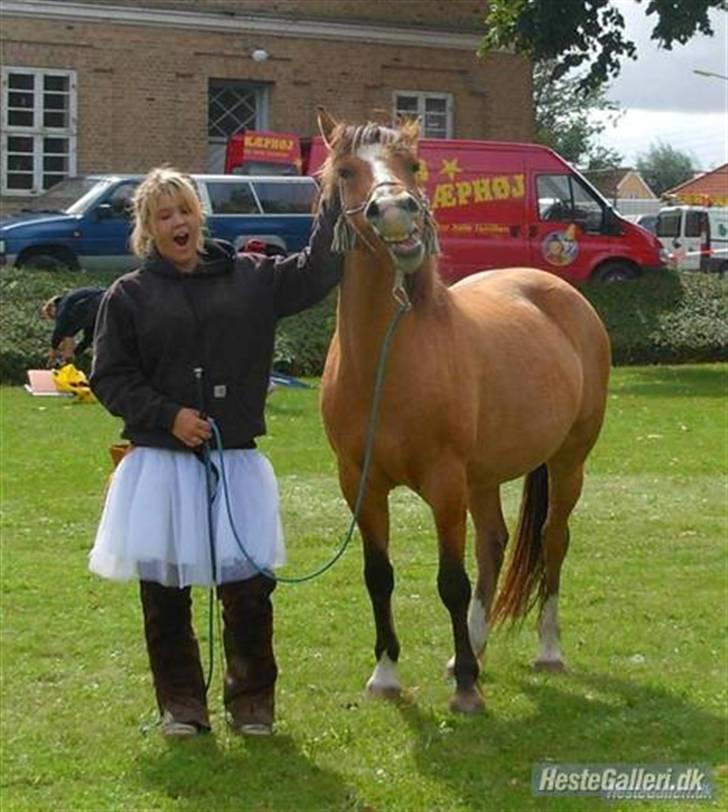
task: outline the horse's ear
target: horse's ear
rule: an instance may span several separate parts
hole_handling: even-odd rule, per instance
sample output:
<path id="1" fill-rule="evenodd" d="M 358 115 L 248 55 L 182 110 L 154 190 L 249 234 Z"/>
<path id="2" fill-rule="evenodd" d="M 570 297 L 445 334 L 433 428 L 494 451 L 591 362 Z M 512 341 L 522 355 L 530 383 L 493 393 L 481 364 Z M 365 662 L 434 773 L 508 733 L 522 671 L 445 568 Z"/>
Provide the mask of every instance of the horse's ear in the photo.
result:
<path id="1" fill-rule="evenodd" d="M 400 132 L 402 137 L 411 147 L 415 147 L 420 135 L 420 130 L 419 119 L 411 117 L 400 119 L 399 126 Z"/>
<path id="2" fill-rule="evenodd" d="M 337 122 L 322 105 L 317 108 L 317 118 L 318 126 L 324 141 L 328 149 L 331 149 L 332 136 L 334 129 L 337 125 Z"/>

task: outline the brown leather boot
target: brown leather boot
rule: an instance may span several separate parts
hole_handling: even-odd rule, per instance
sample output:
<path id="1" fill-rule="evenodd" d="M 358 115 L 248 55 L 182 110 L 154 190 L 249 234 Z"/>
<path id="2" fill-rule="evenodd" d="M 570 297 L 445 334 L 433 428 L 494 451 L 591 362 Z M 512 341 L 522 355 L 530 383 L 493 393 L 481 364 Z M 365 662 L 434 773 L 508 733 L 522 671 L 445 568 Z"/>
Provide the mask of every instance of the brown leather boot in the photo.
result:
<path id="1" fill-rule="evenodd" d="M 203 672 L 200 661 L 198 644 L 191 624 L 191 603 L 190 588 L 166 587 L 151 581 L 140 581 L 140 590 L 144 619 L 145 636 L 156 696 L 159 708 L 170 729 L 174 729 L 176 724 L 193 725 L 200 731 L 206 731 L 210 729 Z"/>
<path id="2" fill-rule="evenodd" d="M 261 574 L 249 579 L 223 584 L 217 590 L 223 605 L 224 632 L 223 636 L 227 667 L 224 684 L 224 698 L 229 725 L 236 731 L 252 734 L 266 734 L 272 731 L 275 713 L 274 690 L 278 672 L 273 649 L 273 610 L 270 596 L 276 585 L 275 581 Z"/>

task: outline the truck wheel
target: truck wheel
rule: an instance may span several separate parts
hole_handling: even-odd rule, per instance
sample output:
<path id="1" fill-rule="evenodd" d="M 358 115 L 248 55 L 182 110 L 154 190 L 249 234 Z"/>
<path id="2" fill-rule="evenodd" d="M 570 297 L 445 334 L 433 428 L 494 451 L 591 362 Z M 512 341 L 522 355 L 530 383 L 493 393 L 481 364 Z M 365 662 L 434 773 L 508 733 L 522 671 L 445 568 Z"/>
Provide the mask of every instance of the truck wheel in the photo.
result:
<path id="1" fill-rule="evenodd" d="M 78 264 L 73 254 L 65 255 L 58 253 L 50 253 L 39 252 L 21 256 L 17 263 L 17 267 L 25 267 L 48 271 L 57 271 L 68 268 L 73 269 L 78 269 Z"/>
<path id="2" fill-rule="evenodd" d="M 632 266 L 625 262 L 619 261 L 607 262 L 600 266 L 594 273 L 592 278 L 599 282 L 609 284 L 618 282 L 622 282 L 634 279 L 638 275 L 636 269 Z"/>

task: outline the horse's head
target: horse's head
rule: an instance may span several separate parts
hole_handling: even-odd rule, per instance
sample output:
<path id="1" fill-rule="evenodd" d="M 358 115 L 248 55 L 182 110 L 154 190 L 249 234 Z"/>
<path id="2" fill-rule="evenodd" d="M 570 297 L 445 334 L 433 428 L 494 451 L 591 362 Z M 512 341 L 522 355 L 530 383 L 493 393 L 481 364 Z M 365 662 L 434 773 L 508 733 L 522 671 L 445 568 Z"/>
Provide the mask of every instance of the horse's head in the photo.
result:
<path id="1" fill-rule="evenodd" d="M 346 251 L 356 246 L 367 247 L 375 253 L 385 250 L 396 269 L 410 274 L 421 267 L 427 255 L 438 253 L 434 227 L 426 200 L 417 186 L 416 175 L 419 168 L 417 157 L 418 128 L 416 122 L 406 122 L 396 129 L 372 123 L 356 126 L 337 123 L 323 108 L 319 108 L 318 124 L 329 153 L 321 172 L 322 195 L 329 198 L 337 188 L 340 192 L 343 214 L 337 233 L 335 249 Z"/>

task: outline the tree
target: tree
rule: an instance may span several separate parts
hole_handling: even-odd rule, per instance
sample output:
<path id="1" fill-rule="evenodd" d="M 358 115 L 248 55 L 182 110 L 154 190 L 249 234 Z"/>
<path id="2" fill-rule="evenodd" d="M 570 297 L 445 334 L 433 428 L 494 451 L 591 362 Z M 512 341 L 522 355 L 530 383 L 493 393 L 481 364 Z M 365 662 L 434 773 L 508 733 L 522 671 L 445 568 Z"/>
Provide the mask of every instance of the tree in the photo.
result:
<path id="1" fill-rule="evenodd" d="M 536 136 L 537 141 L 550 147 L 572 163 L 591 169 L 619 166 L 622 158 L 617 152 L 595 143 L 595 139 L 605 130 L 606 124 L 591 117 L 594 111 L 607 111 L 613 119 L 619 116 L 618 106 L 605 98 L 606 87 L 598 87 L 580 95 L 576 92 L 582 77 L 563 77 L 552 82 L 551 78 L 554 68 L 554 61 L 549 61 L 536 64 L 533 78 Z"/>
<path id="2" fill-rule="evenodd" d="M 656 194 L 660 195 L 664 192 L 693 177 L 696 171 L 693 158 L 689 155 L 659 141 L 650 145 L 647 152 L 638 156 L 637 168 L 643 178 Z"/>
<path id="3" fill-rule="evenodd" d="M 591 63 L 588 70 L 580 79 L 579 87 L 582 92 L 599 87 L 618 74 L 623 57 L 636 58 L 636 44 L 624 36 L 625 20 L 612 0 L 490 0 L 485 20 L 487 31 L 480 48 L 481 54 L 493 48 L 508 48 L 527 55 L 536 63 L 554 60 L 553 79 L 558 79 L 576 67 Z M 670 51 L 674 43 L 685 44 L 695 33 L 714 34 L 707 11 L 713 8 L 728 10 L 727 0 L 691 0 L 682 3 L 671 0 L 647 0 L 644 11 L 648 16 L 656 15 L 651 37 L 662 47 Z"/>

